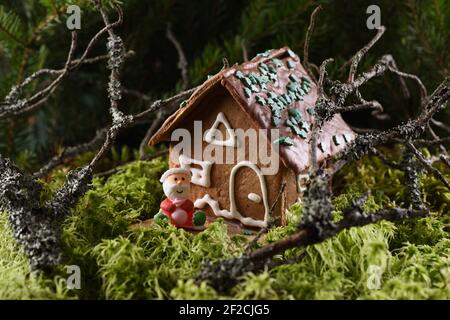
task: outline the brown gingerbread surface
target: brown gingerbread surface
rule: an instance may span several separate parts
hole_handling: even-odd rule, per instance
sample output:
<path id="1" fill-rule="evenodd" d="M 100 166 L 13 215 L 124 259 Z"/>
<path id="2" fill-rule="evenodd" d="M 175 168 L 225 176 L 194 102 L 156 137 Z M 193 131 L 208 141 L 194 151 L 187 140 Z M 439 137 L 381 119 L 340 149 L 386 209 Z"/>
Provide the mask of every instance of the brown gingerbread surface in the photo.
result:
<path id="1" fill-rule="evenodd" d="M 314 105 L 317 99 L 317 86 L 308 76 L 301 63 L 299 57 L 292 52 L 288 47 L 275 50 L 270 50 L 257 56 L 248 62 L 225 69 L 209 79 L 188 99 L 187 105 L 168 118 L 161 128 L 151 139 L 149 143 L 154 144 L 164 140 L 169 140 L 171 130 L 181 124 L 184 120 L 197 106 L 207 93 L 219 83 L 226 88 L 242 109 L 259 127 L 264 129 L 279 128 L 281 135 L 290 138 L 292 145 L 280 145 L 280 157 L 287 167 L 292 169 L 298 174 L 304 171 L 309 165 L 309 146 L 310 130 L 306 130 L 306 136 L 300 136 L 294 133 L 292 129 L 285 123 L 289 118 L 289 110 L 298 110 L 302 118 L 302 124 L 310 128 L 314 122 Z M 332 119 L 325 123 L 319 137 L 317 153 L 318 162 L 335 154 L 354 138 L 354 133 L 338 113 Z M 267 103 L 270 94 L 276 100 L 272 105 L 280 105 L 280 96 L 285 97 L 289 96 L 290 101 L 281 107 L 278 126 L 273 124 L 273 109 L 271 103 Z M 248 82 L 248 76 L 253 75 L 260 78 L 264 76 L 263 72 L 270 75 L 271 80 L 264 84 L 264 88 Z M 296 101 L 297 96 L 291 89 L 297 86 L 305 93 Z M 261 68 L 262 64 L 274 72 L 268 73 Z M 265 106 L 257 102 L 260 97 L 266 101 Z M 309 85 L 307 90 L 302 86 L 305 79 Z M 239 71 L 244 78 L 236 76 Z"/>
<path id="2" fill-rule="evenodd" d="M 262 137 L 258 137 L 258 145 L 246 145 L 245 156 L 246 161 L 263 146 L 267 145 L 269 150 L 275 153 L 280 161 L 279 170 L 274 174 L 264 175 L 266 188 L 261 188 L 257 172 L 247 167 L 240 168 L 235 177 L 235 185 L 230 184 L 230 174 L 239 161 L 236 157 L 232 163 L 224 164 L 213 164 L 211 171 L 211 183 L 208 187 L 192 184 L 190 197 L 193 202 L 207 195 L 218 203 L 218 209 L 214 210 L 209 203 L 204 209 L 212 220 L 223 209 L 229 209 L 231 205 L 230 197 L 234 194 L 236 206 L 244 219 L 248 217 L 260 221 L 264 219 L 266 210 L 275 203 L 283 181 L 287 182 L 285 190 L 274 207 L 272 216 L 280 217 L 281 223 L 285 223 L 286 219 L 283 213 L 301 196 L 297 181 L 297 176 L 306 173 L 310 164 L 309 147 L 312 126 L 314 122 L 314 106 L 318 96 L 316 84 L 309 78 L 298 57 L 287 47 L 276 50 L 269 50 L 259 55 L 250 61 L 224 69 L 209 79 L 195 91 L 184 106 L 170 116 L 150 140 L 149 144 L 155 144 L 161 141 L 171 141 L 171 135 L 175 129 L 182 128 L 195 135 L 194 123 L 198 121 L 204 125 L 200 133 L 203 136 L 221 114 L 227 119 L 232 129 L 267 129 Z M 317 150 L 317 160 L 321 162 L 335 154 L 354 138 L 354 133 L 338 113 L 329 121 L 325 123 L 319 135 Z M 269 206 L 251 200 L 255 195 L 262 197 L 265 189 Z M 267 164 L 266 159 L 258 156 L 256 160 L 251 162 L 261 169 Z M 178 159 L 172 159 L 174 142 L 171 142 L 170 167 L 176 166 Z M 272 137 L 269 129 L 279 129 L 279 138 Z M 202 151 L 209 146 L 204 139 L 201 143 Z M 220 128 L 223 137 L 228 138 L 226 130 Z M 272 148 L 272 143 L 279 145 L 279 150 Z"/>

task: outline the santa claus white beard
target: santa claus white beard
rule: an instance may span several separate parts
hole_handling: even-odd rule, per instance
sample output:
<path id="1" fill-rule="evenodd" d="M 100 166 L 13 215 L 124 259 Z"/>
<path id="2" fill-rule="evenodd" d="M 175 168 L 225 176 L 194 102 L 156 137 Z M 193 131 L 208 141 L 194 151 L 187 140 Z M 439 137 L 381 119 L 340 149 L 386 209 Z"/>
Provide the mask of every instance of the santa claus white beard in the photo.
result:
<path id="1" fill-rule="evenodd" d="M 163 190 L 165 195 L 169 198 L 186 198 L 189 196 L 190 190 L 190 185 L 188 184 L 179 184 L 181 185 L 171 183 L 167 181 L 164 181 L 163 186 Z"/>

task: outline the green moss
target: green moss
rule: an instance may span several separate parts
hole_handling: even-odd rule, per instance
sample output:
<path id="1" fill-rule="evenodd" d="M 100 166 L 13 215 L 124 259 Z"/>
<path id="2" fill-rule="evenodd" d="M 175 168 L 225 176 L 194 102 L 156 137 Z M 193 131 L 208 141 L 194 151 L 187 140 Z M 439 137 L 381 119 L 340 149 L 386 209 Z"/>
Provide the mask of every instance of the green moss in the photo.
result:
<path id="1" fill-rule="evenodd" d="M 444 239 L 433 246 L 409 244 L 397 251 L 391 265 L 390 273 L 383 278 L 383 286 L 378 290 L 374 290 L 367 293 L 363 298 L 378 299 L 450 299 L 450 239 Z"/>
<path id="2" fill-rule="evenodd" d="M 31 277 L 27 260 L 12 238 L 5 214 L 0 217 L 0 298 L 45 298 L 146 299 L 409 299 L 449 299 L 450 277 L 450 244 L 449 235 L 448 194 L 433 177 L 424 176 L 422 180 L 424 199 L 433 210 L 430 217 L 396 223 L 384 222 L 344 231 L 323 243 L 307 248 L 305 257 L 299 263 L 281 266 L 259 274 L 245 274 L 240 283 L 227 295 L 219 294 L 205 283 L 197 286 L 192 279 L 203 261 L 209 259 L 214 261 L 242 253 L 247 243 L 244 236 L 228 237 L 225 224 L 220 218 L 197 236 L 162 221 L 145 228 L 130 228 L 131 225 L 154 215 L 163 196 L 158 177 L 166 168 L 166 159 L 149 162 L 134 162 L 107 179 L 95 179 L 91 190 L 85 195 L 64 224 L 63 235 L 64 262 L 54 279 Z M 338 192 L 333 201 L 335 207 L 334 220 L 342 218 L 342 210 L 369 188 L 373 191 L 363 209 L 374 212 L 385 206 L 409 205 L 401 172 L 387 168 L 375 158 L 365 158 L 357 164 L 349 166 L 336 178 L 335 188 Z M 294 233 L 302 212 L 301 202 L 290 207 L 287 226 L 272 228 L 258 245 L 270 243 Z M 82 290 L 65 290 L 64 279 L 67 275 L 63 266 L 74 264 L 80 266 L 82 273 Z M 63 179 L 62 173 L 52 184 L 44 184 L 46 191 L 42 198 L 49 197 Z M 274 258 L 281 260 L 303 253 L 306 249 L 292 249 Z M 449 178 L 449 169 L 441 168 Z"/>
<path id="3" fill-rule="evenodd" d="M 93 249 L 93 254 L 97 260 L 102 281 L 102 287 L 106 297 L 115 299 L 132 298 L 160 299 L 169 297 L 173 294 L 179 296 L 190 290 L 191 284 L 179 281 L 190 279 L 206 259 L 217 260 L 240 252 L 239 239 L 232 239 L 227 235 L 226 226 L 223 221 L 219 220 L 209 226 L 207 230 L 198 235 L 194 235 L 182 229 L 178 229 L 168 224 L 154 224 L 147 228 L 133 230 L 127 238 L 121 237 L 103 241 Z"/>
<path id="4" fill-rule="evenodd" d="M 65 283 L 63 278 L 57 277 L 53 279 L 45 279 L 44 277 L 35 275 L 30 272 L 28 261 L 22 249 L 18 246 L 13 238 L 6 213 L 0 212 L 0 299 L 61 299 L 70 298 L 71 296 L 65 288 Z"/>
<path id="5" fill-rule="evenodd" d="M 264 272 L 256 275 L 252 273 L 249 273 L 243 277 L 243 281 L 233 289 L 233 298 L 240 299 L 279 299 L 284 296 L 279 293 L 274 289 L 274 285 L 276 281 L 268 272 Z"/>
<path id="6" fill-rule="evenodd" d="M 125 166 L 117 173 L 106 179 L 95 178 L 91 190 L 82 198 L 70 217 L 66 221 L 63 231 L 64 255 L 66 263 L 78 265 L 83 271 L 82 285 L 83 289 L 79 294 L 83 297 L 94 298 L 106 296 L 106 292 L 101 291 L 102 282 L 98 272 L 97 257 L 92 253 L 95 246 L 106 239 L 113 239 L 122 235 L 126 236 L 130 225 L 152 217 L 158 210 L 160 201 L 163 196 L 162 188 L 158 180 L 160 175 L 167 167 L 165 159 L 156 159 L 150 162 L 135 162 Z"/>
<path id="7" fill-rule="evenodd" d="M 371 157 L 366 157 L 358 162 L 349 166 L 335 179 L 337 187 L 341 189 L 342 197 L 338 202 L 371 189 L 373 197 L 370 201 L 374 206 L 370 209 L 375 210 L 385 206 L 399 206 L 408 207 L 410 204 L 408 198 L 408 190 L 405 184 L 402 172 L 386 167 L 379 159 Z M 423 200 L 431 210 L 431 216 L 423 219 L 405 221 L 397 223 L 397 232 L 391 240 L 390 245 L 392 249 L 401 247 L 404 243 L 409 242 L 415 244 L 425 244 L 432 245 L 445 238 L 449 238 L 449 233 L 445 229 L 450 223 L 450 191 L 439 181 L 433 176 L 424 174 L 421 178 L 421 188 L 423 195 Z M 435 165 L 449 180 L 450 174 L 450 169 L 438 161 Z M 341 205 L 345 206 L 346 202 L 344 200 Z"/>
<path id="8" fill-rule="evenodd" d="M 371 225 L 356 229 L 347 230 L 328 240 L 323 243 L 310 247 L 306 250 L 307 254 L 301 263 L 279 267 L 272 272 L 275 279 L 274 287 L 288 297 L 299 299 L 345 299 L 356 298 L 363 292 L 367 290 L 365 286 L 368 276 L 367 270 L 373 265 L 377 266 L 383 270 L 387 269 L 391 256 L 388 247 L 388 240 L 393 234 L 393 225 L 389 223 L 384 223 L 377 225 Z"/>
<path id="9" fill-rule="evenodd" d="M 170 296 L 174 299 L 178 299 L 185 300 L 189 299 L 198 300 L 203 300 L 220 299 L 221 297 L 217 295 L 216 291 L 203 282 L 198 287 L 191 278 L 188 280 L 178 280 L 175 288 L 171 290 Z"/>
<path id="10" fill-rule="evenodd" d="M 162 160 L 155 160 L 151 162 L 135 162 L 122 168 L 120 172 L 106 180 L 95 178 L 92 189 L 83 197 L 71 216 L 67 220 L 65 227 L 65 234 L 67 242 L 76 241 L 82 239 L 93 245 L 106 238 L 111 238 L 123 234 L 128 228 L 130 224 L 150 218 L 158 211 L 159 204 L 163 197 L 162 189 L 158 180 L 159 176 L 166 168 L 166 162 Z"/>

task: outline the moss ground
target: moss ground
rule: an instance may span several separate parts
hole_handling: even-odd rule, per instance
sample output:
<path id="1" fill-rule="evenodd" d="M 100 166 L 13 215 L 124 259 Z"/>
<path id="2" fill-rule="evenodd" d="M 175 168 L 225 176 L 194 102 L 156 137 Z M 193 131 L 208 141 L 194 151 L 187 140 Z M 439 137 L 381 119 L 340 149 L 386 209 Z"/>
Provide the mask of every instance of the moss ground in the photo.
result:
<path id="1" fill-rule="evenodd" d="M 205 284 L 196 287 L 191 278 L 205 259 L 216 260 L 241 253 L 247 240 L 242 236 L 228 237 L 223 221 L 219 220 L 199 235 L 194 235 L 165 224 L 155 224 L 147 229 L 129 230 L 128 225 L 155 215 L 163 194 L 157 178 L 166 167 L 164 159 L 150 162 L 134 162 L 107 179 L 95 179 L 92 190 L 85 195 L 65 223 L 63 235 L 63 264 L 52 279 L 32 275 L 25 256 L 12 237 L 6 213 L 0 213 L 0 299 L 7 299 L 191 299 L 450 299 L 450 192 L 432 177 L 426 176 L 422 178 L 424 198 L 433 211 L 431 217 L 394 224 L 385 222 L 345 231 L 334 238 L 307 249 L 307 256 L 299 263 L 280 267 L 258 274 L 247 274 L 239 285 L 227 295 L 220 295 Z M 352 199 L 368 189 L 373 191 L 366 207 L 367 211 L 394 205 L 409 206 L 401 172 L 387 168 L 376 159 L 367 158 L 345 169 L 339 178 L 336 187 L 341 193 L 334 198 L 336 219 L 340 216 L 340 211 Z M 263 241 L 271 242 L 293 232 L 293 225 L 301 214 L 301 205 L 297 204 L 290 209 L 290 225 L 272 230 Z M 82 273 L 81 290 L 67 290 L 64 282 L 67 275 L 63 265 L 79 265 Z M 51 184 L 46 185 L 47 197 L 62 180 L 56 178 Z M 299 253 L 301 249 L 287 251 L 280 259 Z M 441 168 L 450 179 L 450 170 Z"/>

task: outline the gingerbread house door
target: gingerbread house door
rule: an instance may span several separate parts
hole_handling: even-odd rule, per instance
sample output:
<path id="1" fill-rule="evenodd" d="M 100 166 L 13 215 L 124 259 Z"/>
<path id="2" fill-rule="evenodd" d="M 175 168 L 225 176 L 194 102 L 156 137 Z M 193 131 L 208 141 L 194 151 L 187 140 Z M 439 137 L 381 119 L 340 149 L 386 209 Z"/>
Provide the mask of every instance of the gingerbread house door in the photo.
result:
<path id="1" fill-rule="evenodd" d="M 267 190 L 265 178 L 258 166 L 248 161 L 242 161 L 234 166 L 231 171 L 229 184 L 230 188 L 229 192 L 230 198 L 230 210 L 239 221 L 248 226 L 261 227 L 266 226 L 269 210 Z"/>

